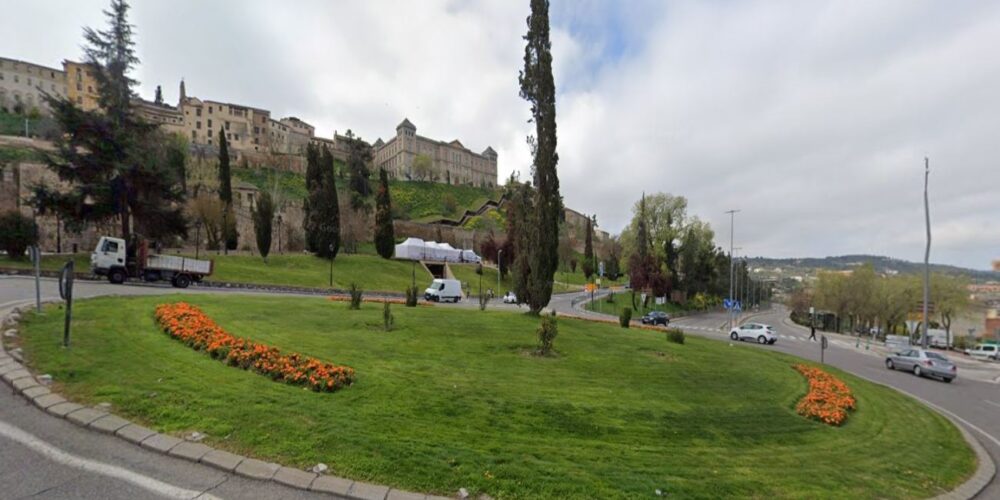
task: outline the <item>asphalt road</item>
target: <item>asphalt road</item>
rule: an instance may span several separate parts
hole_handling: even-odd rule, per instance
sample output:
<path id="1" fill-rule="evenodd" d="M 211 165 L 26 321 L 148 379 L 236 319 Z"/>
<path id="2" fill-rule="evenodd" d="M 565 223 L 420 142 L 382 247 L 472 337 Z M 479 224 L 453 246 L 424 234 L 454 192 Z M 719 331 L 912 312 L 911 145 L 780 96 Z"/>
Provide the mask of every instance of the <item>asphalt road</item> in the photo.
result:
<path id="1" fill-rule="evenodd" d="M 71 423 L 49 416 L 7 390 L 0 390 L 0 498 L 104 498 L 111 499 L 158 498 L 322 498 L 317 495 L 224 473 L 212 468 L 150 452 L 119 439 L 80 429 Z M 824 356 L 827 363 L 858 375 L 895 388 L 937 406 L 963 423 L 983 444 L 996 462 L 1000 463 L 1000 384 L 962 378 L 962 374 L 951 384 L 886 370 L 881 356 L 856 348 L 849 342 L 834 340 Z M 807 341 L 808 330 L 785 323 L 786 310 L 777 308 L 755 316 L 755 320 L 773 325 L 781 337 L 774 346 L 761 346 L 751 343 L 737 343 L 742 348 L 772 349 L 811 360 L 819 360 L 819 344 Z M 263 292 L 191 288 L 183 291 L 164 286 L 124 286 L 98 282 L 78 281 L 75 288 L 76 298 L 110 295 L 139 295 L 181 293 L 218 293 L 259 294 Z M 13 307 L 32 303 L 35 295 L 33 279 L 20 277 L 0 277 L 0 314 Z M 673 324 L 689 333 L 728 342 L 728 332 L 720 327 L 728 320 L 725 314 L 714 313 L 678 319 Z M 598 316 L 576 307 L 588 294 L 576 293 L 555 296 L 549 307 L 557 311 L 586 316 Z M 59 298 L 55 281 L 42 279 L 42 300 Z M 979 498 L 1000 498 L 1000 482 L 995 478 Z"/>
<path id="2" fill-rule="evenodd" d="M 949 384 L 934 379 L 918 378 L 907 372 L 886 370 L 883 355 L 866 349 L 863 340 L 858 348 L 854 342 L 845 337 L 831 335 L 830 346 L 823 355 L 825 363 L 878 383 L 894 388 L 933 405 L 962 423 L 983 445 L 996 463 L 1000 465 L 1000 384 L 962 377 L 963 369 L 959 367 L 959 377 Z M 751 315 L 744 314 L 744 318 L 752 317 L 752 321 L 771 325 L 779 335 L 779 340 L 773 345 L 760 345 L 749 342 L 734 342 L 742 348 L 775 350 L 813 361 L 820 361 L 820 342 L 810 342 L 808 329 L 786 321 L 789 312 L 782 306 L 776 306 L 771 310 Z M 687 333 L 728 342 L 727 313 L 711 313 L 676 319 L 670 326 L 682 328 Z M 550 305 L 557 311 L 586 316 L 596 316 L 575 303 L 585 298 L 585 294 L 573 294 L 556 297 Z M 991 499 L 1000 498 L 1000 476 L 995 478 L 977 498 Z M 823 333 L 817 331 L 817 338 Z"/>

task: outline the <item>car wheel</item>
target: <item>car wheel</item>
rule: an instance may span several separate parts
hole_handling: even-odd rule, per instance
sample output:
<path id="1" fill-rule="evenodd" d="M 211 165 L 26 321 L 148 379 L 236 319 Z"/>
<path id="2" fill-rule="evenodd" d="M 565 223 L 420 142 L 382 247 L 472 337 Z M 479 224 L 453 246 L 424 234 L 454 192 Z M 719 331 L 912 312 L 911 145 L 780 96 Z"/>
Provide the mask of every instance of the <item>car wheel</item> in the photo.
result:
<path id="1" fill-rule="evenodd" d="M 190 285 L 191 279 L 186 275 L 182 274 L 175 277 L 173 281 L 173 286 L 179 288 L 186 288 Z"/>
<path id="2" fill-rule="evenodd" d="M 943 381 L 946 383 L 951 383 L 953 380 L 953 378 L 943 378 Z"/>
<path id="3" fill-rule="evenodd" d="M 121 284 L 125 282 L 125 274 L 122 270 L 118 269 L 114 269 L 109 272 L 108 277 L 110 282 L 114 284 Z"/>
<path id="4" fill-rule="evenodd" d="M 920 377 L 922 376 L 922 372 L 920 366 L 916 365 L 915 365 L 913 369 L 913 374 L 918 377 Z"/>
<path id="5" fill-rule="evenodd" d="M 893 361 L 891 359 L 887 359 L 885 363 L 887 369 L 892 370 L 896 369 L 895 368 Z"/>
<path id="6" fill-rule="evenodd" d="M 758 337 L 757 340 L 759 344 L 766 344 L 767 342 L 767 340 L 765 336 L 762 335 Z"/>
<path id="7" fill-rule="evenodd" d="M 731 340 L 738 341 L 739 339 L 739 337 L 737 333 L 736 332 L 732 332 L 730 336 Z"/>

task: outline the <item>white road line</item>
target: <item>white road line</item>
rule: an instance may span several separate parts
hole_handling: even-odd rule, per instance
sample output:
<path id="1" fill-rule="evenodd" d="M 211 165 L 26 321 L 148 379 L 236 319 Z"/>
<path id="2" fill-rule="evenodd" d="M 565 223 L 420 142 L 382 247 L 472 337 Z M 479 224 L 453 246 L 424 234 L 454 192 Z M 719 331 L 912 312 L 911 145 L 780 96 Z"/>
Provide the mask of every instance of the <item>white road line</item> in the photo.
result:
<path id="1" fill-rule="evenodd" d="M 167 498 L 186 499 L 202 498 L 218 500 L 217 497 L 194 490 L 185 489 L 171 485 L 133 471 L 116 466 L 79 457 L 56 448 L 31 434 L 4 422 L 0 422 L 0 435 L 19 443 L 52 461 L 75 468 L 128 482 L 149 491 L 163 496 Z"/>
<path id="2" fill-rule="evenodd" d="M 984 402 L 995 406 L 1000 407 L 1000 403 L 998 403 L 988 400 L 984 400 Z"/>

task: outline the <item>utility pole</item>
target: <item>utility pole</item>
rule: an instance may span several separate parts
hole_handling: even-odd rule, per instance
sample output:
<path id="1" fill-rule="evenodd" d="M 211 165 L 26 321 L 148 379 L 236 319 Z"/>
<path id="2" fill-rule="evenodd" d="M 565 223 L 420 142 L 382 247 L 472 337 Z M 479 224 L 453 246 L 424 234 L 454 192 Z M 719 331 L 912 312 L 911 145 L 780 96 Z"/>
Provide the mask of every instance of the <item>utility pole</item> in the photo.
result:
<path id="1" fill-rule="evenodd" d="M 734 228 L 735 214 L 741 210 L 733 209 L 726 212 L 731 215 L 731 227 L 730 250 L 730 264 L 729 287 L 729 299 L 732 303 L 734 296 L 734 262 L 733 258 L 734 246 Z M 730 307 L 730 329 L 734 328 L 734 317 L 733 319 L 734 308 Z"/>
<path id="2" fill-rule="evenodd" d="M 929 159 L 925 156 L 925 184 L 924 197 L 925 207 L 926 237 L 925 262 L 923 290 L 923 334 L 922 347 L 927 350 L 929 342 L 928 304 L 930 299 L 929 294 L 929 257 L 931 245 L 931 232 L 929 212 L 928 184 L 929 182 Z"/>

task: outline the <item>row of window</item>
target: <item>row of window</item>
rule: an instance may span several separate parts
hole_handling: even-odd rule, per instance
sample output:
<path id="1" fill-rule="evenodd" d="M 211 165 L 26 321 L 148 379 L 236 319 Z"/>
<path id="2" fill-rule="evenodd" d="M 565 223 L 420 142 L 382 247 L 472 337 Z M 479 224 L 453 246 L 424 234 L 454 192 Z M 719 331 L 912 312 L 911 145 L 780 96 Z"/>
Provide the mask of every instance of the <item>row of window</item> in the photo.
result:
<path id="1" fill-rule="evenodd" d="M 26 74 L 32 74 L 32 69 L 38 69 L 37 74 L 43 77 L 46 70 L 49 74 L 49 78 L 53 79 L 57 78 L 56 75 L 56 71 L 49 69 L 38 68 L 32 65 L 28 64 L 11 61 L 10 65 L 16 72 L 20 65 L 24 64 Z M 0 68 L 6 67 L 6 62 L 0 59 Z"/>

